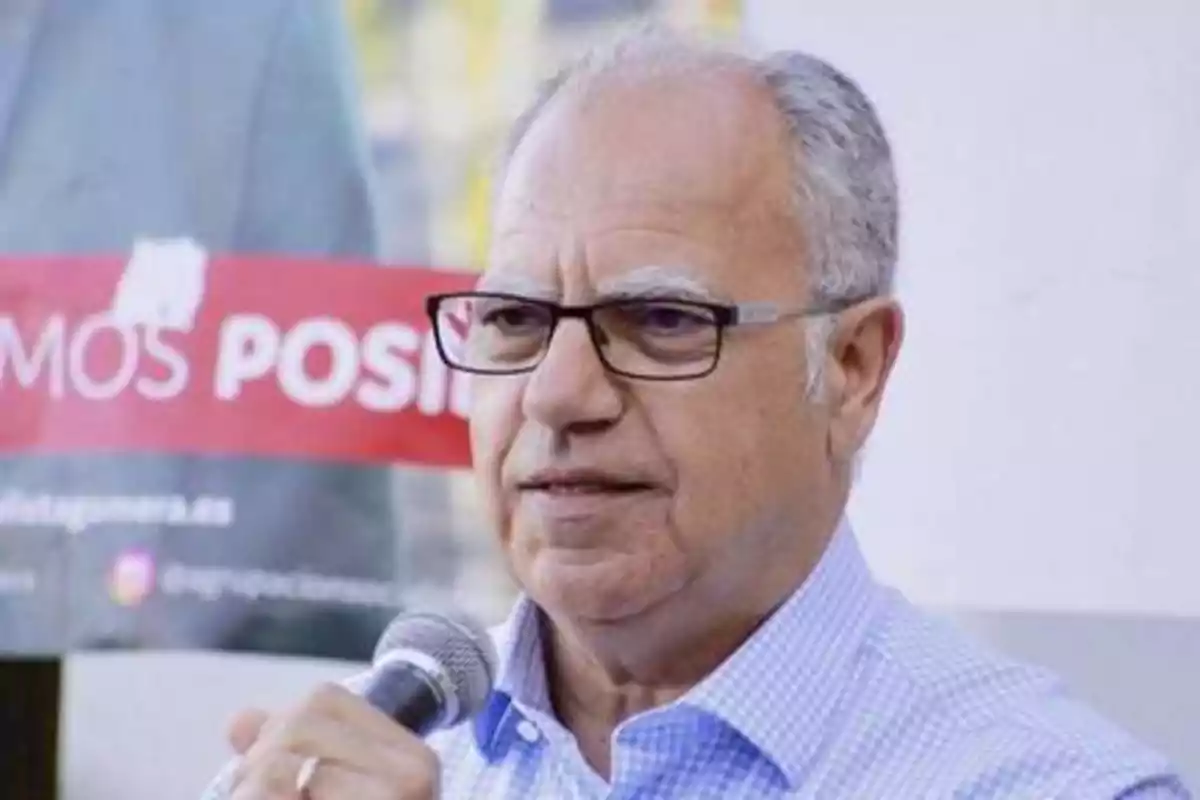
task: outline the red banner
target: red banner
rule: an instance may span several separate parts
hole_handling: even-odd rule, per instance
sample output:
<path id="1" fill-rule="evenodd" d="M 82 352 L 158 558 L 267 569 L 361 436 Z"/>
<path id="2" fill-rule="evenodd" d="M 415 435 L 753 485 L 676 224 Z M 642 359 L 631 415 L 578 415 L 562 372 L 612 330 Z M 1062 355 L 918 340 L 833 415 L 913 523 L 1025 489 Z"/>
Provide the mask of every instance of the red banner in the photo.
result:
<path id="1" fill-rule="evenodd" d="M 159 248 L 152 244 L 125 258 L 0 258 L 0 454 L 150 452 L 272 457 L 357 462 L 402 462 L 436 466 L 467 466 L 469 457 L 465 416 L 467 376 L 450 372 L 439 359 L 423 305 L 426 294 L 467 288 L 476 276 L 465 272 L 259 257 L 211 257 L 177 244 Z"/>

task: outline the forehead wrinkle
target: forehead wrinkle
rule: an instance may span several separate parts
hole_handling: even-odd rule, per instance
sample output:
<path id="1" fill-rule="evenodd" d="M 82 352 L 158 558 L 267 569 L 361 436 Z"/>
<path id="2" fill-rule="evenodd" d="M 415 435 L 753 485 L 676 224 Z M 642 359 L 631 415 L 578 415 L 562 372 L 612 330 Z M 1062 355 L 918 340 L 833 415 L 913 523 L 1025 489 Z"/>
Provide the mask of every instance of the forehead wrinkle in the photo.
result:
<path id="1" fill-rule="evenodd" d="M 571 215 L 566 204 L 547 202 L 545 198 L 533 192 L 516 189 L 501 193 L 495 207 L 496 235 L 502 236 L 522 233 L 531 223 L 544 224 L 560 223 L 569 219 Z"/>
<path id="2" fill-rule="evenodd" d="M 598 281 L 594 288 L 598 299 L 627 297 L 667 296 L 702 301 L 719 301 L 725 299 L 705 281 L 686 268 L 657 265 L 647 265 L 624 272 L 620 275 Z M 552 300 L 557 298 L 558 292 L 557 288 L 525 275 L 513 273 L 490 273 L 484 275 L 477 284 L 477 291 L 508 293 L 535 298 Z"/>
<path id="3" fill-rule="evenodd" d="M 706 228 L 718 227 L 723 230 L 734 228 L 740 218 L 746 215 L 745 202 L 740 198 L 713 200 L 659 196 L 650 187 L 618 196 L 593 193 L 562 199 L 553 203 L 519 194 L 506 195 L 496 209 L 493 238 L 496 243 L 549 233 L 563 226 L 581 226 L 594 234 L 631 232 L 664 233 L 685 236 L 695 235 L 695 226 L 678 224 L 681 218 L 703 217 Z"/>

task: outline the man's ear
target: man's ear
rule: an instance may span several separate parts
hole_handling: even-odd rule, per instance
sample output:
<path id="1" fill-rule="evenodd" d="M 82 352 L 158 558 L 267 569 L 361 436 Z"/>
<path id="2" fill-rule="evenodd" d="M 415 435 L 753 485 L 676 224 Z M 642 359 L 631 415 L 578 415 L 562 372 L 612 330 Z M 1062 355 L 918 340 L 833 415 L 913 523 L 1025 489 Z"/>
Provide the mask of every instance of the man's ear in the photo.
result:
<path id="1" fill-rule="evenodd" d="M 877 298 L 859 304 L 841 313 L 831 336 L 827 358 L 827 381 L 825 389 L 825 400 L 829 418 L 829 452 L 838 463 L 849 463 L 865 443 L 875 424 L 885 389 L 898 355 L 904 337 L 904 314 L 898 303 L 890 298 Z"/>

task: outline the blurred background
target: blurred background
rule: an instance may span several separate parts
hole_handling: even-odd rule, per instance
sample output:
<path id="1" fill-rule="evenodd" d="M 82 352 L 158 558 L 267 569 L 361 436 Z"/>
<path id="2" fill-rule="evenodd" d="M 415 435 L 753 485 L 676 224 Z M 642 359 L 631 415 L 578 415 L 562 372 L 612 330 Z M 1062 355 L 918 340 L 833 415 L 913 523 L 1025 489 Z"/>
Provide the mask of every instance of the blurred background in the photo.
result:
<path id="1" fill-rule="evenodd" d="M 903 203 L 900 293 L 909 313 L 909 338 L 851 509 L 868 557 L 885 581 L 1008 650 L 1058 669 L 1088 700 L 1176 759 L 1193 780 L 1200 779 L 1200 540 L 1194 501 L 1200 449 L 1200 338 L 1193 323 L 1200 287 L 1200 7 L 1190 0 L 1154 0 L 1133 4 L 844 0 L 338 0 L 162 3 L 154 0 L 5 0 L 0 3 L 0 254 L 124 251 L 137 235 L 187 233 L 221 249 L 372 260 L 387 268 L 439 266 L 476 271 L 484 261 L 494 166 L 509 122 L 562 58 L 651 18 L 776 47 L 801 47 L 831 60 L 859 81 L 877 104 L 895 146 Z M 241 527 L 209 552 L 184 531 L 117 531 L 65 574 L 83 651 L 59 660 L 37 613 L 0 596 L 0 636 L 10 647 L 8 700 L 6 737 L 61 700 L 61 727 L 48 730 L 65 799 L 134 800 L 196 795 L 227 757 L 222 735 L 229 716 L 244 704 L 283 705 L 317 681 L 352 675 L 392 610 L 311 613 L 290 604 L 176 608 L 187 625 L 154 627 L 118 602 L 104 578 L 114 552 L 134 540 L 183 561 L 283 568 L 316 560 L 341 575 L 402 585 L 402 606 L 458 605 L 492 622 L 504 615 L 514 591 L 478 518 L 467 475 L 420 468 L 285 467 L 232 461 L 133 465 L 120 461 L 131 481 L 225 494 L 237 500 Z M 195 132 L 195 151 L 74 123 L 29 98 L 58 91 L 72 114 L 127 114 L 141 132 L 163 118 Z M 95 487 L 111 463 L 18 460 L 2 465 L 9 485 Z M 141 75 L 186 60 L 179 72 L 192 106 L 171 91 L 118 93 L 101 104 L 85 74 Z M 270 121 L 246 152 L 201 169 L 238 113 Z M 232 71 L 240 58 L 265 86 L 265 96 L 195 77 Z M 0 567 L 22 562 L 24 529 L 0 522 Z M 38 114 L 59 121 L 51 134 L 21 119 Z M 104 223 L 104 236 L 90 237 L 74 216 Z M 285 510 L 296 485 L 316 501 Z M 345 533 L 332 547 L 362 556 L 330 556 L 329 530 Z M 73 190 L 66 199 L 39 188 L 46 182 Z M 243 185 L 240 196 L 221 199 L 225 183 Z"/>
<path id="2" fill-rule="evenodd" d="M 537 87 L 566 58 L 633 25 L 654 21 L 722 34 L 738 32 L 742 5 L 738 0 L 511 0 L 500 2 L 481 0 L 345 0 L 362 98 L 362 108 L 384 216 L 381 228 L 385 261 L 464 266 L 481 265 L 485 251 L 489 203 L 497 156 L 510 124 Z"/>

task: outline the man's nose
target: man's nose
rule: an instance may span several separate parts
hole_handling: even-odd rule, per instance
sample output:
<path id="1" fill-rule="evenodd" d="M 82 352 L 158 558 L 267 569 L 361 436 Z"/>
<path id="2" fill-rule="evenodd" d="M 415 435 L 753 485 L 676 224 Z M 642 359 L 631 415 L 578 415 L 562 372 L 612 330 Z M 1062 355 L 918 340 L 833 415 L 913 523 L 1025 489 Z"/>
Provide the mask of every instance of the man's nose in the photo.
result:
<path id="1" fill-rule="evenodd" d="M 542 360 L 530 375 L 523 397 L 523 410 L 527 418 L 539 422 L 556 431 L 584 433 L 609 426 L 620 417 L 623 407 L 622 395 L 612 376 L 605 368 L 594 346 L 586 325 L 580 320 L 567 319 L 560 322 L 550 340 Z"/>

